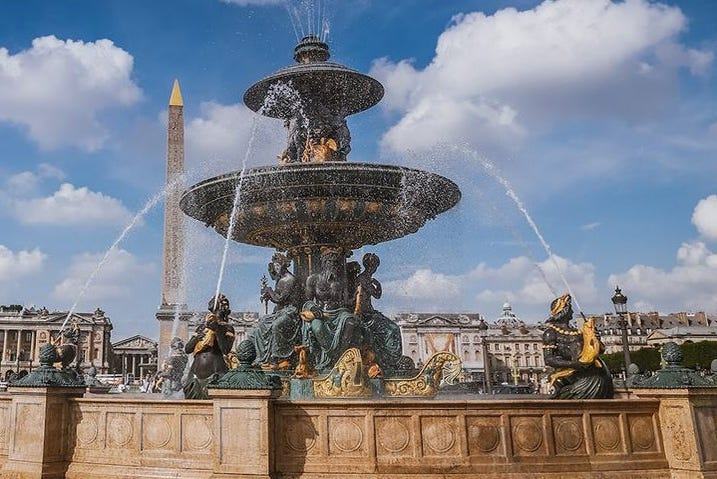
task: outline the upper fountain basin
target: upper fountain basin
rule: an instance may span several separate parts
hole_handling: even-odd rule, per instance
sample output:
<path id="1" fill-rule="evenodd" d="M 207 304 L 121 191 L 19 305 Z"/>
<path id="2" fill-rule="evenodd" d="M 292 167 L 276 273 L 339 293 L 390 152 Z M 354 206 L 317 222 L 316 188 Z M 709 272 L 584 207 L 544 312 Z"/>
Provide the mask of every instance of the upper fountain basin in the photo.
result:
<path id="1" fill-rule="evenodd" d="M 180 205 L 186 214 L 213 227 L 223 236 L 227 235 L 236 190 L 241 181 L 239 202 L 234 223 L 232 238 L 241 243 L 270 247 L 285 251 L 308 246 L 338 245 L 350 250 L 395 239 L 417 231 L 429 220 L 456 205 L 461 196 L 459 188 L 451 180 L 433 173 L 402 167 L 374 164 L 339 162 L 320 163 L 303 163 L 247 169 L 242 180 L 239 171 L 205 180 L 191 187 L 183 194 Z"/>
<path id="2" fill-rule="evenodd" d="M 244 102 L 251 109 L 273 118 L 293 118 L 296 114 L 294 106 L 281 101 L 271 106 L 266 106 L 265 101 L 272 86 L 281 83 L 291 86 L 298 94 L 306 109 L 310 109 L 317 104 L 337 115 L 343 117 L 363 111 L 377 104 L 383 96 L 384 89 L 380 82 L 364 74 L 339 64 L 322 61 L 316 62 L 295 64 L 282 69 L 252 85 L 244 94 Z"/>

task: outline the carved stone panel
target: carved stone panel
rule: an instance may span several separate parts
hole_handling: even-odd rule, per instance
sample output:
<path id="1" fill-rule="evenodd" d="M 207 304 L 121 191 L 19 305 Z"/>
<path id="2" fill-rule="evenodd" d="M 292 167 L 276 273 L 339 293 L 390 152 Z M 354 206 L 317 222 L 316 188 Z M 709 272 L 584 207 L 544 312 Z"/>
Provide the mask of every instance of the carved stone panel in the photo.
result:
<path id="1" fill-rule="evenodd" d="M 315 456 L 320 454 L 318 445 L 319 433 L 319 417 L 307 415 L 282 415 L 279 431 L 279 442 L 281 446 L 281 453 L 290 456 L 298 457 Z"/>
<path id="2" fill-rule="evenodd" d="M 43 436 L 45 431 L 44 424 L 45 414 L 44 409 L 44 405 L 32 403 L 19 403 L 15 409 L 14 407 L 15 415 L 13 423 L 15 435 L 14 433 L 13 449 L 15 453 L 19 453 L 31 458 L 38 456 L 42 452 L 36 450 L 35 444 L 41 442 L 39 438 Z"/>
<path id="3" fill-rule="evenodd" d="M 173 414 L 144 414 L 142 417 L 142 450 L 164 450 L 173 449 L 174 427 Z"/>
<path id="4" fill-rule="evenodd" d="M 423 456 L 456 456 L 460 455 L 460 451 L 458 419 L 456 416 L 425 416 L 420 418 L 421 427 L 422 449 Z"/>
<path id="5" fill-rule="evenodd" d="M 329 449 L 329 456 L 341 456 L 364 457 L 368 456 L 368 448 L 367 439 L 365 431 L 365 420 L 363 417 L 351 416 L 328 416 L 328 423 Z"/>
<path id="6" fill-rule="evenodd" d="M 629 434 L 633 453 L 650 452 L 656 452 L 658 449 L 657 445 L 654 420 L 652 415 L 648 414 L 632 414 L 628 416 L 628 422 Z"/>
<path id="7" fill-rule="evenodd" d="M 691 421 L 688 420 L 689 410 L 682 406 L 666 406 L 661 414 L 662 424 L 662 432 L 664 440 L 666 454 L 671 455 L 674 459 L 684 462 L 691 461 L 695 458 L 694 447 L 694 442 L 691 430 Z"/>
<path id="8" fill-rule="evenodd" d="M 544 438 L 544 432 L 542 416 L 534 415 L 536 416 L 514 416 L 510 417 L 510 430 L 512 446 L 512 452 L 514 456 L 530 456 L 543 455 L 547 454 L 546 445 Z"/>
<path id="9" fill-rule="evenodd" d="M 111 448 L 130 449 L 134 447 L 135 440 L 133 440 L 135 435 L 134 420 L 134 414 L 127 413 L 109 412 L 106 416 L 106 425 L 107 447 Z"/>
<path id="10" fill-rule="evenodd" d="M 3 404 L 0 408 L 0 450 L 6 450 L 8 446 L 9 430 L 9 421 L 8 416 L 9 412 L 9 408 L 8 404 Z"/>
<path id="11" fill-rule="evenodd" d="M 594 415 L 591 418 L 593 441 L 596 454 L 617 454 L 625 452 L 625 445 L 623 444 L 619 416 L 616 414 L 612 415 L 604 414 Z"/>
<path id="12" fill-rule="evenodd" d="M 585 437 L 585 433 L 583 425 L 582 415 L 567 415 L 563 416 L 552 416 L 552 425 L 555 449 L 556 455 L 586 455 Z"/>
<path id="13" fill-rule="evenodd" d="M 717 407 L 697 407 L 694 409 L 696 418 L 697 431 L 700 442 L 700 449 L 702 460 L 707 463 L 712 462 L 717 462 Z"/>
<path id="14" fill-rule="evenodd" d="M 99 424 L 99 413 L 81 412 L 78 411 L 75 415 L 77 423 L 76 434 L 76 448 L 97 449 L 99 448 L 99 435 L 100 431 Z"/>
<path id="15" fill-rule="evenodd" d="M 467 416 L 466 419 L 468 439 L 468 454 L 471 456 L 489 456 L 504 455 L 504 447 L 502 443 L 500 416 Z"/>
<path id="16" fill-rule="evenodd" d="M 183 414 L 181 417 L 181 450 L 189 452 L 209 452 L 214 437 L 213 432 L 213 416 L 201 414 Z"/>
<path id="17" fill-rule="evenodd" d="M 383 456 L 414 456 L 413 434 L 411 432 L 412 428 L 410 416 L 380 416 L 375 418 L 376 451 L 379 458 Z"/>

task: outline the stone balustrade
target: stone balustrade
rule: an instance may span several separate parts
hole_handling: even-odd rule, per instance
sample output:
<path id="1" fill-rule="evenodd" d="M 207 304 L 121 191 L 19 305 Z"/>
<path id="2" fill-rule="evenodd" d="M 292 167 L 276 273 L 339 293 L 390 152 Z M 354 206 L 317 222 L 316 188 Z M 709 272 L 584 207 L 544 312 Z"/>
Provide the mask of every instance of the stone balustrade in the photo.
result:
<path id="1" fill-rule="evenodd" d="M 287 401 L 267 391 L 215 390 L 212 401 L 169 401 L 150 395 L 92 395 L 73 388 L 12 388 L 0 397 L 0 478 L 26 479 L 201 478 L 403 478 L 621 478 L 717 478 L 717 443 L 714 439 L 717 405 L 717 389 L 704 389 L 698 392 L 639 390 L 639 398 L 595 401 L 507 400 L 353 400 Z"/>

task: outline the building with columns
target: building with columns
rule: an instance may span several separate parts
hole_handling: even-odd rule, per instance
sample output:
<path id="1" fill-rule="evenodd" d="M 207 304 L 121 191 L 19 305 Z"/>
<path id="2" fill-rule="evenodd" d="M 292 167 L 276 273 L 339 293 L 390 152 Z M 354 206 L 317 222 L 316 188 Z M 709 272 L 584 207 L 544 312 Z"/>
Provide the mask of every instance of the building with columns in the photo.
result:
<path id="1" fill-rule="evenodd" d="M 122 374 L 123 382 L 126 383 L 143 378 L 146 374 L 154 374 L 157 370 L 157 342 L 140 335 L 136 335 L 112 344 L 113 351 L 112 372 L 115 374 Z"/>
<path id="2" fill-rule="evenodd" d="M 403 313 L 396 315 L 395 320 L 401 329 L 404 354 L 411 357 L 419 368 L 437 351 L 451 351 L 463 361 L 464 377 L 466 381 L 483 381 L 486 374 L 493 384 L 521 382 L 538 384 L 547 374 L 543 358 L 542 343 L 542 330 L 539 324 L 527 325 L 514 314 L 510 305 L 505 303 L 501 314 L 494 322 L 488 323 L 480 314 L 474 313 L 464 314 L 442 313 Z"/>
<path id="3" fill-rule="evenodd" d="M 42 345 L 57 339 L 69 312 L 55 311 L 51 312 L 46 309 L 24 308 L 18 304 L 8 306 L 0 306 L 0 344 L 2 348 L 0 355 L 0 374 L 4 380 L 9 371 L 19 372 L 31 370 L 39 364 L 39 351 Z M 94 365 L 99 373 L 108 373 L 111 365 L 110 361 L 112 350 L 110 342 L 110 335 L 112 328 L 111 321 L 99 307 L 94 313 L 73 313 L 67 324 L 79 328 L 79 340 L 77 356 L 83 369 Z"/>

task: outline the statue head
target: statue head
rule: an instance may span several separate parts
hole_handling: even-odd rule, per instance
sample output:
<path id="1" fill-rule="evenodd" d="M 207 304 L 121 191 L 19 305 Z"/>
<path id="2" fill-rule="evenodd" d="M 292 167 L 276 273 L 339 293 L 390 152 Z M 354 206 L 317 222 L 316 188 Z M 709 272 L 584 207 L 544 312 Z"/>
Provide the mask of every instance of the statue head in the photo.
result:
<path id="1" fill-rule="evenodd" d="M 170 342 L 170 349 L 172 352 L 183 351 L 184 349 L 184 343 L 183 341 L 180 337 L 174 336 Z"/>
<path id="2" fill-rule="evenodd" d="M 281 276 L 286 272 L 291 264 L 291 259 L 286 256 L 287 255 L 277 252 L 272 256 L 271 262 L 269 266 L 269 272 L 273 279 L 277 275 Z"/>
<path id="3" fill-rule="evenodd" d="M 341 262 L 344 257 L 344 250 L 340 247 L 332 248 L 334 247 L 322 247 L 320 251 L 321 255 L 321 261 L 322 269 L 325 271 L 329 270 L 334 272 L 340 270 Z"/>
<path id="4" fill-rule="evenodd" d="M 367 253 L 363 256 L 362 261 L 363 265 L 366 271 L 372 274 L 372 273 L 376 272 L 377 269 L 380 264 L 380 260 L 377 254 L 371 253 Z"/>
<path id="5" fill-rule="evenodd" d="M 550 316 L 549 321 L 557 322 L 568 321 L 572 318 L 573 312 L 571 302 L 571 294 L 565 294 L 552 301 L 550 308 L 551 318 Z"/>
<path id="6" fill-rule="evenodd" d="M 223 294 L 219 293 L 218 297 L 212 297 L 208 304 L 208 310 L 213 313 L 214 313 L 221 319 L 226 319 L 231 312 L 230 305 L 228 298 Z"/>
<path id="7" fill-rule="evenodd" d="M 350 278 L 355 279 L 358 274 L 360 273 L 361 267 L 359 263 L 355 261 L 352 261 L 347 263 L 346 268 L 347 276 Z"/>

